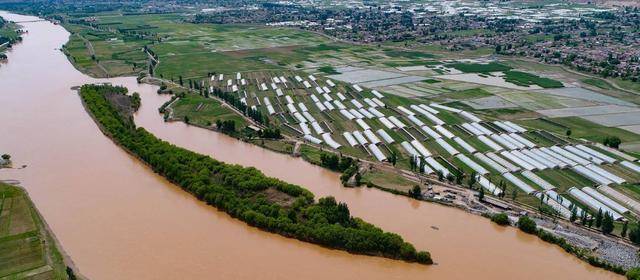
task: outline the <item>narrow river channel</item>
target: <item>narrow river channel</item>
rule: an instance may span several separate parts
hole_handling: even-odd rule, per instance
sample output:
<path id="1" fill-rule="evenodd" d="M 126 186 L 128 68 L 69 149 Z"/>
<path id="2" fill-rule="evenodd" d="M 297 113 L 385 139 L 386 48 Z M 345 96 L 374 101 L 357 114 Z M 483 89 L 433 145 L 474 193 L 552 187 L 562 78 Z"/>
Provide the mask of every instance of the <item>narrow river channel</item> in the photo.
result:
<path id="1" fill-rule="evenodd" d="M 373 189 L 349 189 L 341 187 L 338 175 L 295 158 L 265 150 L 214 132 L 178 123 L 164 123 L 156 110 L 168 97 L 155 94 L 156 87 L 135 82 L 135 78 L 93 79 L 77 71 L 58 49 L 68 40 L 69 33 L 60 26 L 42 21 L 21 24 L 30 32 L 8 53 L 9 61 L 0 66 L 0 152 L 11 154 L 16 165 L 28 165 L 25 169 L 0 170 L 0 179 L 19 179 L 82 274 L 93 279 L 470 279 L 624 279 L 618 275 L 594 268 L 554 246 L 513 229 L 496 226 L 486 219 L 455 209 L 412 200 Z M 266 174 L 310 189 L 317 197 L 331 195 L 348 204 L 352 213 L 387 230 L 398 233 L 418 248 L 430 251 L 437 265 L 426 266 L 374 257 L 358 256 L 305 243 L 264 232 L 248 226 L 200 202 L 159 176 L 115 145 L 101 133 L 82 107 L 78 96 L 70 88 L 84 83 L 105 81 L 126 86 L 142 95 L 142 106 L 136 117 L 136 122 L 161 138 L 181 146 L 227 162 L 256 167 Z M 0 12 L 0 16 L 15 21 L 30 21 L 38 18 Z"/>

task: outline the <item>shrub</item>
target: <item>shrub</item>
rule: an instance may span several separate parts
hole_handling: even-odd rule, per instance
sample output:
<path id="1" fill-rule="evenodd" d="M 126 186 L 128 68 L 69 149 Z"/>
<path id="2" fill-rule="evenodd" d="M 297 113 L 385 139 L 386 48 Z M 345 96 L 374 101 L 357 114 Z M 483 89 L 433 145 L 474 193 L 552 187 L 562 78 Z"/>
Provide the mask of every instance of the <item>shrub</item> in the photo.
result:
<path id="1" fill-rule="evenodd" d="M 636 268 L 629 269 L 626 274 L 627 279 L 630 280 L 640 280 L 640 268 L 636 267 Z"/>
<path id="2" fill-rule="evenodd" d="M 510 222 L 508 216 L 504 213 L 500 213 L 492 216 L 491 217 L 491 221 L 495 222 L 496 224 L 506 226 L 506 225 L 510 225 Z"/>
<path id="3" fill-rule="evenodd" d="M 537 229 L 536 222 L 527 216 L 521 216 L 518 221 L 517 224 L 518 228 L 524 232 L 531 234 L 535 233 Z"/>

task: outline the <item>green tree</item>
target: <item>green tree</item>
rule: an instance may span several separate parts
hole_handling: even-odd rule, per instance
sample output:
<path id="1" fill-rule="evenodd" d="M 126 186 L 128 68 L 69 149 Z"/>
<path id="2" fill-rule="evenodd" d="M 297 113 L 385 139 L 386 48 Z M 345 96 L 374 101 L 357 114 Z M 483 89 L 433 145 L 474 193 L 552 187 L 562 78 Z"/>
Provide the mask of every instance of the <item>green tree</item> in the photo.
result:
<path id="1" fill-rule="evenodd" d="M 573 207 L 571 211 L 570 221 L 573 222 L 575 222 L 577 218 L 577 211 L 575 207 Z"/>
<path id="2" fill-rule="evenodd" d="M 1 158 L 7 161 L 9 161 L 11 159 L 11 155 L 7 154 L 2 154 Z"/>
<path id="3" fill-rule="evenodd" d="M 603 214 L 602 209 L 599 209 L 599 210 L 595 218 L 595 224 L 596 228 L 600 228 L 602 224 Z"/>
<path id="4" fill-rule="evenodd" d="M 504 213 L 499 213 L 491 216 L 491 220 L 499 225 L 509 225 L 510 223 L 508 216 Z"/>
<path id="5" fill-rule="evenodd" d="M 414 185 L 412 189 L 410 190 L 409 191 L 409 195 L 414 198 L 418 199 L 422 197 L 421 189 L 419 185 Z"/>
<path id="6" fill-rule="evenodd" d="M 624 238 L 625 236 L 626 238 L 628 227 L 628 222 L 625 221 L 622 228 L 620 236 Z"/>
<path id="7" fill-rule="evenodd" d="M 478 197 L 479 201 L 483 201 L 484 199 L 485 194 L 484 192 L 484 188 L 481 187 L 479 191 Z"/>
<path id="8" fill-rule="evenodd" d="M 640 280 L 640 268 L 636 267 L 637 268 L 633 268 L 629 269 L 625 275 L 628 280 Z"/>
<path id="9" fill-rule="evenodd" d="M 467 183 L 469 187 L 469 188 L 473 189 L 475 184 L 477 181 L 477 174 L 474 170 L 469 176 L 468 181 L 467 179 Z"/>
<path id="10" fill-rule="evenodd" d="M 613 231 L 614 227 L 613 217 L 607 211 L 604 216 L 602 222 L 602 226 L 601 228 L 603 233 L 605 234 L 609 234 Z"/>
<path id="11" fill-rule="evenodd" d="M 527 216 L 521 216 L 518 221 L 517 224 L 518 228 L 524 232 L 532 234 L 536 232 L 537 228 L 537 226 L 534 220 L 533 220 Z"/>

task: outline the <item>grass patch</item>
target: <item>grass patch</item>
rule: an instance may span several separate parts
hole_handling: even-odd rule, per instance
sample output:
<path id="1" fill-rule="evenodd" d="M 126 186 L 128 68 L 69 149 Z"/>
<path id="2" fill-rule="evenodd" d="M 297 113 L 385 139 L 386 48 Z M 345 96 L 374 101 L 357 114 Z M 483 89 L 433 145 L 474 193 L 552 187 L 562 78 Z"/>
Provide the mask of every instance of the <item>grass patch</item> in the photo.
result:
<path id="1" fill-rule="evenodd" d="M 22 189 L 0 182 L 0 238 L 0 278 L 5 279 L 68 279 L 65 271 L 66 267 L 58 250 L 55 246 L 51 237 L 45 229 L 43 223 L 26 193 Z M 28 277 L 31 273 L 34 276 Z"/>
<path id="2" fill-rule="evenodd" d="M 428 58 L 432 58 L 436 57 L 432 54 L 423 52 L 415 51 L 404 51 L 398 50 L 388 49 L 384 51 L 384 54 L 389 57 L 396 58 L 420 59 Z"/>
<path id="3" fill-rule="evenodd" d="M 618 128 L 603 126 L 578 117 L 564 117 L 562 118 L 555 118 L 549 119 L 551 122 L 539 119 L 521 120 L 517 122 L 526 126 L 531 127 L 553 133 L 564 135 L 567 129 L 570 128 L 572 132 L 571 137 L 582 138 L 601 143 L 607 137 L 619 137 L 623 142 L 631 142 L 640 141 L 640 135 Z"/>
<path id="4" fill-rule="evenodd" d="M 559 81 L 548 78 L 542 77 L 532 74 L 524 72 L 516 71 L 506 71 L 504 77 L 505 81 L 521 86 L 527 87 L 533 85 L 537 85 L 543 88 L 560 88 L 564 85 Z"/>
<path id="5" fill-rule="evenodd" d="M 340 74 L 333 66 L 329 65 L 326 65 L 319 68 L 318 67 L 318 71 L 322 72 L 326 74 L 332 75 L 336 74 Z"/>
<path id="6" fill-rule="evenodd" d="M 480 88 L 474 88 L 472 89 L 464 90 L 451 93 L 442 95 L 438 97 L 452 99 L 456 99 L 460 100 L 473 99 L 485 97 L 492 96 L 492 94 Z"/>
<path id="7" fill-rule="evenodd" d="M 581 80 L 583 83 L 593 86 L 594 86 L 601 89 L 610 90 L 614 89 L 609 82 L 606 81 L 601 79 L 595 78 L 590 78 Z"/>
<path id="8" fill-rule="evenodd" d="M 485 63 L 487 64 L 473 63 L 456 63 L 448 64 L 447 67 L 451 67 L 456 69 L 465 73 L 481 73 L 498 72 L 502 72 L 507 71 L 512 69 L 511 67 L 506 65 L 495 62 Z"/>
<path id="9" fill-rule="evenodd" d="M 376 185 L 386 189 L 391 189 L 406 193 L 416 184 L 402 176 L 395 173 L 379 171 L 372 171 L 370 172 L 366 172 L 362 177 L 362 182 L 370 182 Z"/>
<path id="10" fill-rule="evenodd" d="M 172 107 L 174 111 L 174 118 L 182 120 L 186 117 L 188 117 L 190 123 L 206 126 L 210 126 L 218 120 L 224 121 L 227 120 L 234 120 L 236 123 L 236 128 L 241 128 L 247 125 L 247 124 L 243 117 L 237 114 L 229 108 L 223 106 L 219 101 L 194 94 L 189 94 L 184 97 L 179 99 Z"/>

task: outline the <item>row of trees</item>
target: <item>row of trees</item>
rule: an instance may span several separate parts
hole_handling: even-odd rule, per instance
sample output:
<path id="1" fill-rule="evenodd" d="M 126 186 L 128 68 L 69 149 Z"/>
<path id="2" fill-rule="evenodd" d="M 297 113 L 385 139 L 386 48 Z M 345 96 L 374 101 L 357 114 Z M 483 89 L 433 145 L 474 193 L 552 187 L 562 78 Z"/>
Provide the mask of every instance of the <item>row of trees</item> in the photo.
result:
<path id="1" fill-rule="evenodd" d="M 313 194 L 304 188 L 266 176 L 256 169 L 227 164 L 176 146 L 159 139 L 142 128 L 136 128 L 132 120 L 122 117 L 115 108 L 103 95 L 115 89 L 109 85 L 85 85 L 80 89 L 81 96 L 88 109 L 108 135 L 115 141 L 145 162 L 155 171 L 207 203 L 253 226 L 282 235 L 317 244 L 361 254 L 374 255 L 420 263 L 431 264 L 432 260 L 428 252 L 417 252 L 413 245 L 404 241 L 399 235 L 386 232 L 358 218 L 351 217 L 347 204 L 337 203 L 333 197 L 322 198 L 316 204 Z M 274 189 L 294 199 L 293 205 L 281 205 L 276 201 L 269 200 L 264 194 L 267 189 Z"/>

